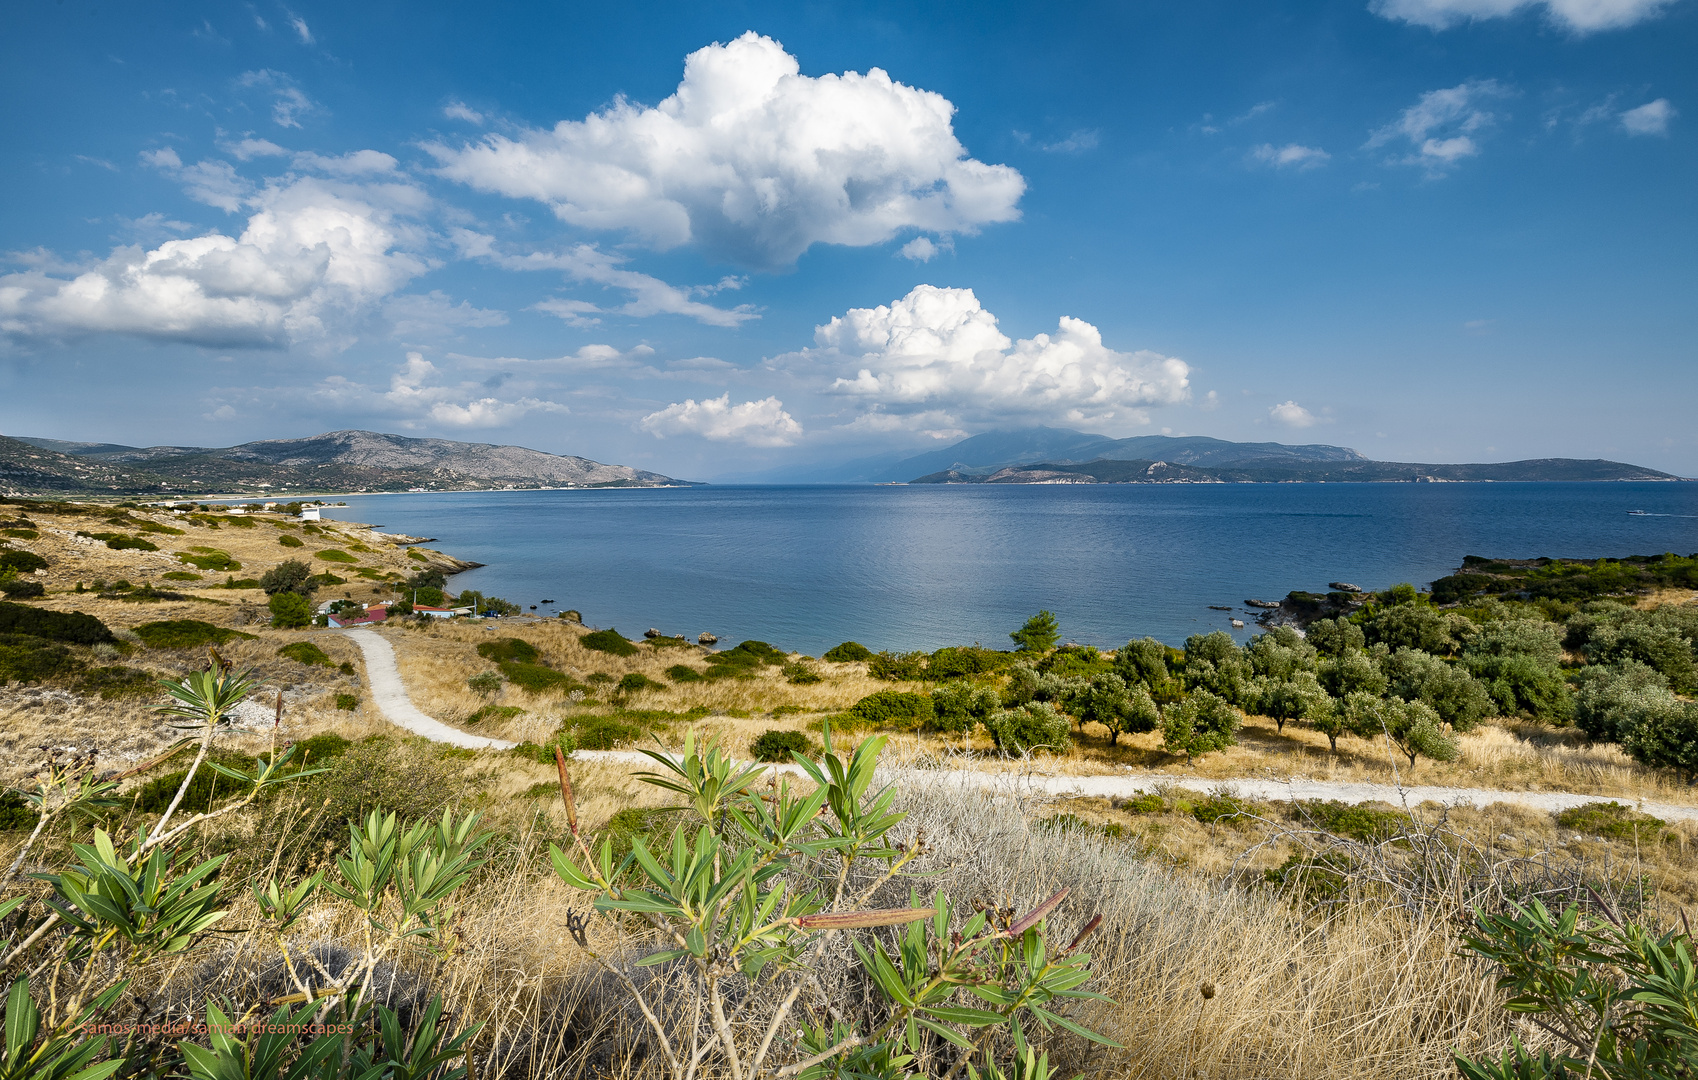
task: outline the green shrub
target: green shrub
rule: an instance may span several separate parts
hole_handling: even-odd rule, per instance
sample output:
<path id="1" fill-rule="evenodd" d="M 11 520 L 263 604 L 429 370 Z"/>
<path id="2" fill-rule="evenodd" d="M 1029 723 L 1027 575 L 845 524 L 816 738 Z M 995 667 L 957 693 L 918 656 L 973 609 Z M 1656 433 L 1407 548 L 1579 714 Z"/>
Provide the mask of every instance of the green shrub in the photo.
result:
<path id="1" fill-rule="evenodd" d="M 302 767 L 317 767 L 346 753 L 353 744 L 350 740 L 332 733 L 327 733 L 312 736 L 295 742 L 296 752 L 293 763 Z"/>
<path id="2" fill-rule="evenodd" d="M 562 694 L 585 688 L 583 684 L 569 675 L 544 666 L 515 660 L 505 662 L 500 665 L 501 670 L 511 684 L 532 694 Z"/>
<path id="3" fill-rule="evenodd" d="M 903 730 L 912 730 L 933 721 L 935 714 L 931 697 L 924 694 L 898 691 L 880 691 L 863 698 L 847 711 L 858 723 L 871 726 L 888 726 Z"/>
<path id="4" fill-rule="evenodd" d="M 358 562 L 358 558 L 345 551 L 334 549 L 322 549 L 314 552 L 314 557 L 326 562 L 346 564 L 354 564 Z"/>
<path id="5" fill-rule="evenodd" d="M 874 654 L 866 647 L 854 641 L 847 641 L 823 653 L 822 659 L 826 661 L 836 663 L 857 662 L 869 660 Z"/>
<path id="6" fill-rule="evenodd" d="M 164 648 L 179 649 L 222 644 L 233 639 L 256 640 L 255 635 L 213 625 L 200 620 L 180 619 L 146 623 L 135 627 L 134 631 L 143 644 L 151 648 Z"/>
<path id="7" fill-rule="evenodd" d="M 964 682 L 944 684 L 934 689 L 931 696 L 934 716 L 929 726 L 931 730 L 947 734 L 964 734 L 970 732 L 1002 705 L 995 689 Z"/>
<path id="8" fill-rule="evenodd" d="M 1205 797 L 1192 805 L 1191 815 L 1202 824 L 1215 824 L 1223 820 L 1241 820 L 1248 810 L 1244 803 L 1234 797 L 1224 794 L 1216 794 Z"/>
<path id="9" fill-rule="evenodd" d="M 590 716 L 577 719 L 573 724 L 578 746 L 590 750 L 613 750 L 620 742 L 629 742 L 638 738 L 644 733 L 637 725 L 623 722 L 611 716 Z"/>
<path id="10" fill-rule="evenodd" d="M 628 657 L 636 654 L 638 650 L 636 646 L 622 636 L 613 628 L 593 631 L 580 638 L 580 644 L 585 648 L 622 657 Z"/>
<path id="11" fill-rule="evenodd" d="M 557 746 L 568 759 L 578 750 L 578 743 L 572 732 L 563 727 L 541 744 L 522 743 L 515 747 L 514 752 L 542 764 L 555 764 L 554 751 Z M 559 793 L 558 781 L 550 781 L 554 785 L 554 792 Z"/>
<path id="12" fill-rule="evenodd" d="M 1067 716 L 1058 712 L 1047 702 L 1031 702 L 1019 708 L 996 711 L 982 722 L 997 748 L 1004 753 L 1022 753 L 1036 749 L 1046 749 L 1053 753 L 1064 753 L 1071 749 L 1071 723 Z"/>
<path id="13" fill-rule="evenodd" d="M 350 693 L 336 693 L 335 698 L 335 708 L 340 711 L 354 711 L 358 708 L 360 699 L 358 695 Z"/>
<path id="14" fill-rule="evenodd" d="M 1236 733 L 1241 723 L 1241 715 L 1225 700 L 1207 690 L 1198 690 L 1183 701 L 1170 706 L 1163 712 L 1162 723 L 1164 749 L 1171 753 L 1184 753 L 1188 759 L 1237 744 Z"/>
<path id="15" fill-rule="evenodd" d="M 518 637 L 508 637 L 480 643 L 476 651 L 479 656 L 496 663 L 515 661 L 528 664 L 537 664 L 540 660 L 540 654 L 534 645 Z"/>
<path id="16" fill-rule="evenodd" d="M 0 535 L 12 538 L 28 540 L 34 540 L 39 538 L 39 531 L 32 528 L 5 528 L 0 530 Z"/>
<path id="17" fill-rule="evenodd" d="M 128 697 L 152 694 L 159 690 L 155 677 L 148 672 L 119 665 L 90 668 L 84 672 L 77 688 L 85 694 L 97 695 L 104 700 L 115 700 Z"/>
<path id="18" fill-rule="evenodd" d="M 32 552 L 8 549 L 0 552 L 0 572 L 13 571 L 20 573 L 32 573 L 36 570 L 48 568 L 49 564 L 46 559 Z"/>
<path id="19" fill-rule="evenodd" d="M 491 704 L 482 707 L 466 717 L 464 723 L 468 726 L 474 726 L 486 720 L 505 721 L 526 713 L 525 709 L 515 706 L 504 706 Z"/>
<path id="20" fill-rule="evenodd" d="M 294 592 L 277 592 L 269 598 L 268 607 L 272 615 L 271 624 L 275 628 L 292 629 L 303 628 L 311 624 L 314 615 L 311 603 L 306 597 Z"/>
<path id="21" fill-rule="evenodd" d="M 931 654 L 926 665 L 926 678 L 939 681 L 989 673 L 999 670 L 1014 662 L 1013 654 L 983 648 L 976 646 L 940 648 Z"/>
<path id="22" fill-rule="evenodd" d="M 1165 812 L 1167 808 L 1167 803 L 1159 794 L 1151 793 L 1144 793 L 1140 791 L 1122 803 L 1121 808 L 1131 813 L 1142 814 L 1152 814 Z"/>
<path id="23" fill-rule="evenodd" d="M 317 645 L 309 641 L 298 641 L 281 647 L 276 651 L 278 655 L 306 665 L 334 666 L 328 655 Z"/>
<path id="24" fill-rule="evenodd" d="M 1095 647 L 1071 645 L 1059 648 L 1039 662 L 1038 671 L 1064 678 L 1088 678 L 1111 670 L 1111 661 L 1105 659 Z"/>
<path id="25" fill-rule="evenodd" d="M 1614 801 L 1590 803 L 1560 811 L 1554 817 L 1558 824 L 1573 831 L 1616 840 L 1629 840 L 1635 842 L 1651 842 L 1656 840 L 1667 823 Z"/>
<path id="26" fill-rule="evenodd" d="M 678 664 L 668 668 L 665 673 L 670 680 L 676 683 L 683 683 L 703 681 L 704 676 L 693 668 L 683 664 Z"/>
<path id="27" fill-rule="evenodd" d="M 640 673 L 628 673 L 620 679 L 617 685 L 616 692 L 622 695 L 626 695 L 651 690 L 665 690 L 664 686 Z"/>
<path id="28" fill-rule="evenodd" d="M 15 579 L 0 582 L 0 591 L 10 600 L 32 599 L 45 595 L 45 588 L 41 583 L 26 579 Z"/>
<path id="29" fill-rule="evenodd" d="M 1329 904 L 1341 900 L 1349 890 L 1352 875 L 1357 867 L 1356 861 L 1343 851 L 1330 851 L 1317 855 L 1307 855 L 1300 852 L 1291 854 L 1281 866 L 1264 871 L 1263 877 L 1266 882 L 1298 896 L 1310 904 Z"/>
<path id="30" fill-rule="evenodd" d="M 4 790 L 0 793 L 0 832 L 28 829 L 33 829 L 37 820 L 37 816 L 18 791 Z"/>
<path id="31" fill-rule="evenodd" d="M 811 753 L 810 741 L 804 733 L 792 730 L 769 729 L 751 742 L 750 751 L 755 760 L 761 762 L 790 762 L 795 754 L 806 755 Z"/>
<path id="32" fill-rule="evenodd" d="M 707 658 L 708 668 L 706 674 L 709 679 L 750 676 L 766 665 L 781 665 L 786 662 L 786 654 L 767 643 L 753 640 L 748 640 L 733 648 L 713 653 Z"/>
<path id="33" fill-rule="evenodd" d="M 491 696 L 499 692 L 503 679 L 500 673 L 493 671 L 482 671 L 466 679 L 468 688 L 481 696 Z"/>
<path id="34" fill-rule="evenodd" d="M 303 546 L 303 542 L 300 538 L 287 534 L 283 534 L 278 537 L 278 543 L 282 546 L 290 548 L 299 548 Z"/>
<path id="35" fill-rule="evenodd" d="M 815 684 L 823 681 L 821 676 L 807 664 L 799 661 L 785 663 L 782 668 L 782 673 L 788 683 L 795 685 L 804 685 Z"/>
<path id="36" fill-rule="evenodd" d="M 926 665 L 929 658 L 925 652 L 912 652 L 897 654 L 887 651 L 881 651 L 868 660 L 868 675 L 874 678 L 887 681 L 918 681 L 925 677 Z"/>
<path id="37" fill-rule="evenodd" d="M 163 579 L 173 581 L 195 581 L 204 580 L 202 575 L 187 571 L 169 571 L 162 575 Z"/>
<path id="38" fill-rule="evenodd" d="M 0 602 L 0 634 L 22 634 L 55 641 L 86 645 L 115 642 L 115 638 L 109 629 L 95 617 L 81 612 L 67 613 L 45 610 L 22 604 Z"/>
<path id="39" fill-rule="evenodd" d="M 202 570 L 220 572 L 229 572 L 241 569 L 241 563 L 232 558 L 227 552 L 211 548 L 195 547 L 186 552 L 179 552 L 177 557 L 183 562 Z"/>
<path id="40" fill-rule="evenodd" d="M 1298 820 L 1308 822 L 1328 832 L 1366 842 L 1382 840 L 1399 832 L 1408 822 L 1408 816 L 1391 809 L 1377 807 L 1370 804 L 1349 804 L 1334 800 L 1308 800 L 1294 803 L 1291 811 Z"/>
<path id="41" fill-rule="evenodd" d="M 0 683 L 15 681 L 26 683 L 36 683 L 75 672 L 80 664 L 65 646 L 32 636 L 15 634 L 0 634 Z"/>

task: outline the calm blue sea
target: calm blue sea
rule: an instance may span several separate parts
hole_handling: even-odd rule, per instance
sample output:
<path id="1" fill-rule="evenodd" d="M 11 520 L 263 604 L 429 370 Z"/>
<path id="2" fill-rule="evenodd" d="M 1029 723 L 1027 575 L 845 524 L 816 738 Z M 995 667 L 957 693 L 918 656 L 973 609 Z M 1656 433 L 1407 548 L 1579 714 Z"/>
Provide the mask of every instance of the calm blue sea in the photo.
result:
<path id="1" fill-rule="evenodd" d="M 649 627 L 691 636 L 711 630 L 727 645 L 751 637 L 815 655 L 845 639 L 898 650 L 975 642 L 1006 648 L 1006 634 L 1039 608 L 1053 609 L 1069 639 L 1108 647 L 1147 633 L 1175 645 L 1200 630 L 1227 629 L 1231 614 L 1208 609 L 1254 598 L 1278 599 L 1291 589 L 1323 590 L 1334 580 L 1377 589 L 1406 580 L 1422 585 L 1457 568 L 1464 554 L 1515 557 L 1698 553 L 1698 483 L 1378 484 L 1040 486 L 735 486 L 664 490 L 596 490 L 413 494 L 352 497 L 326 515 L 376 524 L 384 530 L 437 538 L 434 548 L 487 565 L 454 578 L 452 585 L 541 606 L 539 614 L 576 607 L 590 624 L 636 636 Z"/>

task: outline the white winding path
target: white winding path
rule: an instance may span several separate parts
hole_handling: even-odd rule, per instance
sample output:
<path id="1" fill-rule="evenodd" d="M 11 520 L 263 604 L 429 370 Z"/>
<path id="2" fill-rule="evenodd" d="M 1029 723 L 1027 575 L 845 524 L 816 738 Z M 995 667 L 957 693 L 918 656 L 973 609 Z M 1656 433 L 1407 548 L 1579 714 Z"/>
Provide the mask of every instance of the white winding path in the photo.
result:
<path id="1" fill-rule="evenodd" d="M 386 719 L 398 726 L 429 739 L 471 749 L 511 749 L 515 743 L 466 733 L 431 718 L 413 705 L 399 673 L 393 648 L 383 637 L 368 629 L 361 628 L 345 631 L 346 636 L 358 645 L 365 658 L 367 679 L 374 704 Z"/>
<path id="2" fill-rule="evenodd" d="M 1375 801 L 1413 806 L 1430 801 L 1445 804 L 1483 806 L 1493 803 L 1512 803 L 1550 812 L 1599 801 L 1609 801 L 1610 796 L 1543 791 L 1519 791 L 1437 786 L 1395 786 L 1362 782 L 1256 779 L 1213 779 L 1176 774 L 1127 772 L 1093 776 L 1060 776 L 1037 773 L 1004 773 L 969 770 L 911 770 L 913 777 L 927 782 L 1073 796 L 1122 797 L 1163 785 L 1205 792 L 1227 787 L 1242 797 L 1275 801 L 1320 799 L 1357 803 Z M 385 718 L 398 726 L 429 739 L 471 749 L 511 749 L 515 743 L 465 733 L 429 717 L 412 704 L 398 670 L 391 643 L 367 628 L 343 632 L 361 648 L 366 660 L 367 678 L 374 703 Z M 1698 807 L 1635 800 L 1619 795 L 1613 798 L 1664 820 L 1698 820 Z M 652 759 L 632 751 L 578 751 L 572 759 L 652 765 Z M 793 766 L 773 766 L 778 771 L 800 775 L 801 770 Z"/>

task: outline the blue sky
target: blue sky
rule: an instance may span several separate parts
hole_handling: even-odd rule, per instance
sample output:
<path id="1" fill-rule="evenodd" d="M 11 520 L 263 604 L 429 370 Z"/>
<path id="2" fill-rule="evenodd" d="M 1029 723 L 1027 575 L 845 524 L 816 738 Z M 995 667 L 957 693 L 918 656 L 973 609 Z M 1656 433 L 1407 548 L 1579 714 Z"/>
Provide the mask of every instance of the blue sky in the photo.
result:
<path id="1" fill-rule="evenodd" d="M 217 445 L 351 427 L 532 446 L 707 480 L 940 444 L 984 430 L 1043 423 L 1121 436 L 1164 432 L 1348 445 L 1378 459 L 1440 461 L 1604 456 L 1698 476 L 1698 142 L 1698 0 L 1341 0 L 1337 3 L 1044 5 L 941 4 L 505 5 L 219 3 L 127 6 L 64 0 L 18 7 L 0 49 L 7 186 L 0 226 L 0 432 L 75 439 Z"/>

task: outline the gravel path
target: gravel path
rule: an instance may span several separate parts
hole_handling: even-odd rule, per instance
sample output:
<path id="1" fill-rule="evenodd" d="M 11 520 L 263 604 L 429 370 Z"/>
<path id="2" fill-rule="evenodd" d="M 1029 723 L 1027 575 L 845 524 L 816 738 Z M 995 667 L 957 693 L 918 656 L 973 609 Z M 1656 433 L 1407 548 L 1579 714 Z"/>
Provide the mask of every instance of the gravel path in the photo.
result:
<path id="1" fill-rule="evenodd" d="M 514 743 L 466 733 L 431 718 L 413 705 L 399 673 L 393 648 L 383 637 L 368 629 L 354 629 L 343 632 L 360 647 L 366 662 L 366 674 L 373 701 L 382 715 L 393 724 L 432 740 L 470 749 L 511 749 Z"/>
<path id="2" fill-rule="evenodd" d="M 1451 805 L 1515 804 L 1550 812 L 1611 798 L 1607 796 L 1545 791 L 1515 791 L 1458 787 L 1389 785 L 1343 781 L 1199 778 L 1181 774 L 1125 772 L 1098 776 L 1062 776 L 1037 773 L 1001 773 L 970 770 L 922 770 L 911 774 L 926 781 L 1068 796 L 1125 797 L 1163 785 L 1206 793 L 1227 787 L 1241 797 L 1273 801 L 1321 799 L 1355 803 L 1375 801 L 1413 806 L 1430 801 Z M 510 749 L 515 743 L 460 732 L 424 714 L 412 704 L 397 669 L 393 648 L 384 638 L 367 629 L 344 631 L 364 652 L 372 697 L 383 716 L 395 725 L 427 738 L 473 749 Z M 1698 819 L 1698 808 L 1617 798 L 1663 820 Z M 579 751 L 572 756 L 574 761 L 616 762 L 653 766 L 652 759 L 632 751 Z M 779 772 L 801 774 L 796 766 L 772 766 Z"/>

